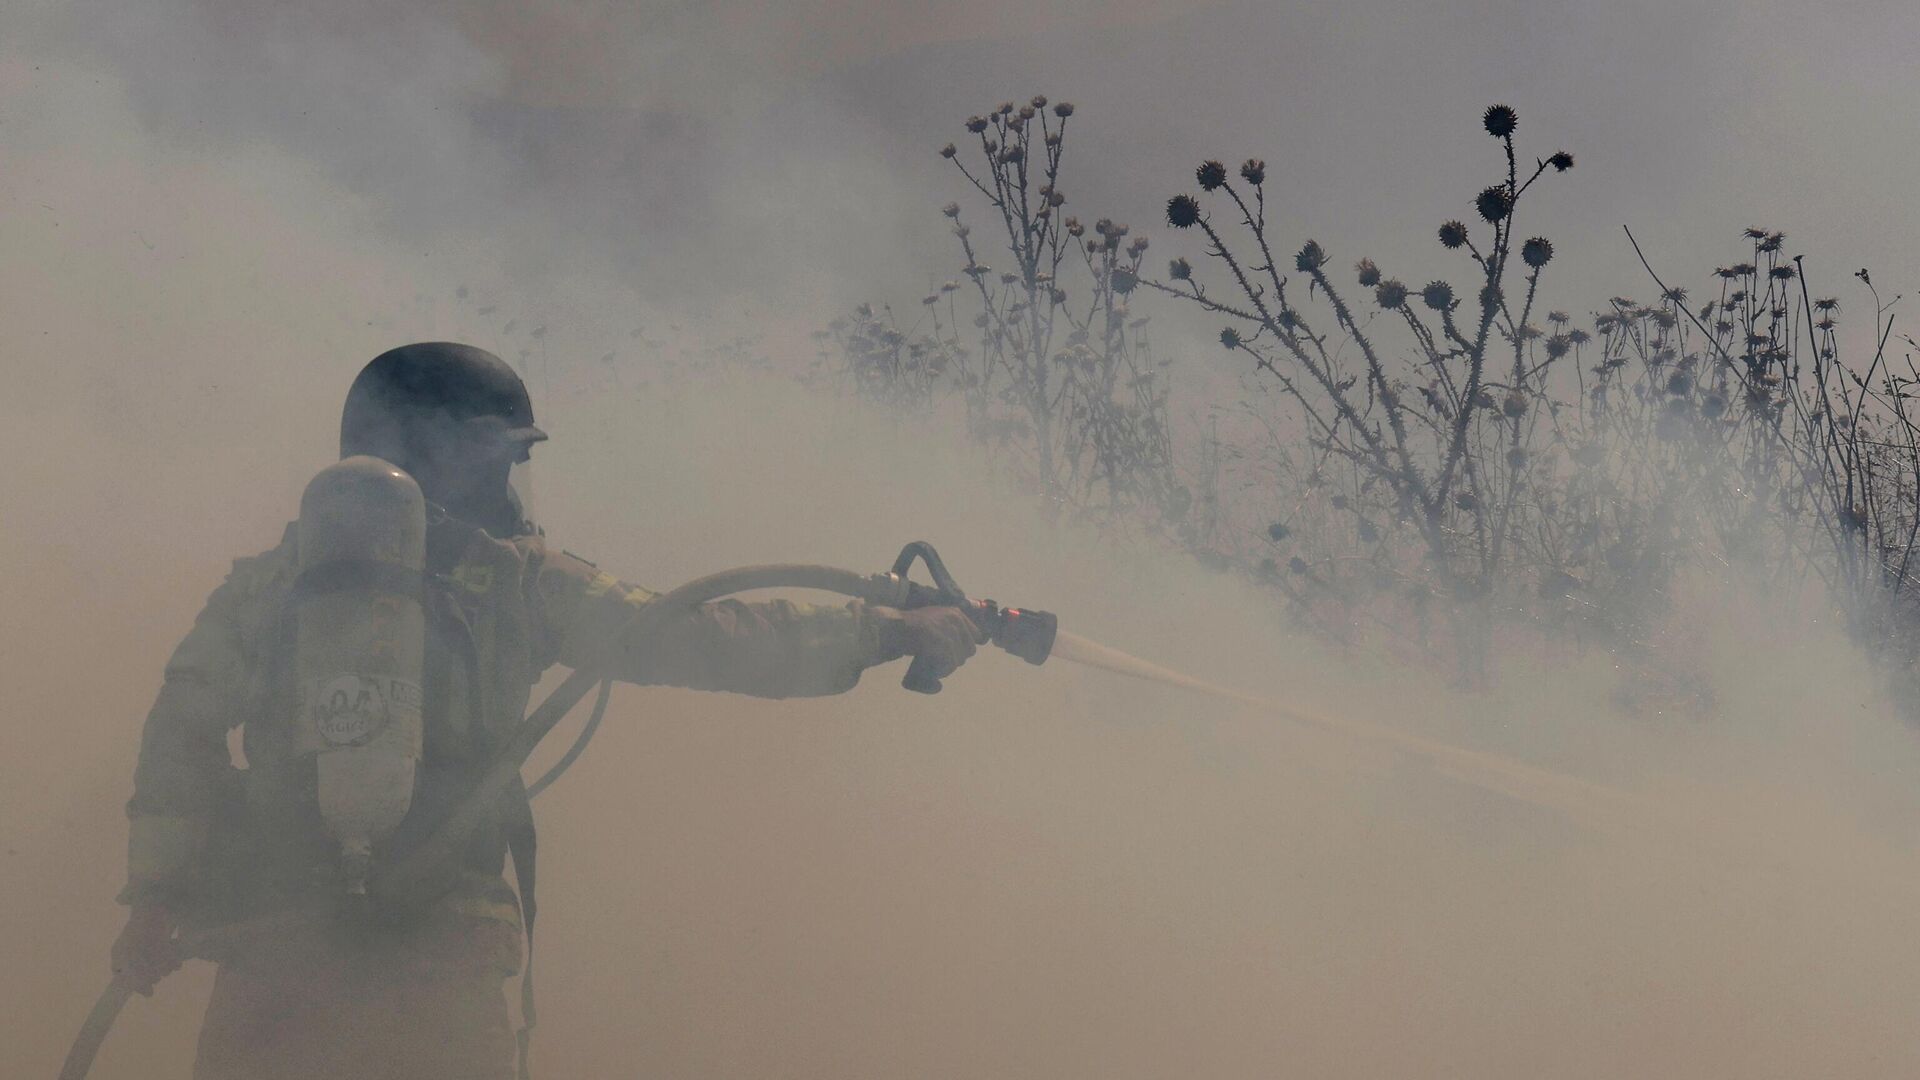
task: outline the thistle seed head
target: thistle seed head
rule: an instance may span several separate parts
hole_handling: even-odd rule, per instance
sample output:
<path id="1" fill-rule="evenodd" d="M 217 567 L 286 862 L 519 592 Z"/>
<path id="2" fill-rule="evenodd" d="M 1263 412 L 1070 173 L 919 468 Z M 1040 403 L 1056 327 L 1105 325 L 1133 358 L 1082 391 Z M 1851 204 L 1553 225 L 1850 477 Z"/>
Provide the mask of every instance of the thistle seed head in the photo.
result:
<path id="1" fill-rule="evenodd" d="M 1504 185 L 1495 185 L 1485 189 L 1475 198 L 1476 208 L 1481 217 L 1490 223 L 1497 223 L 1507 218 L 1512 210 L 1512 198 Z"/>

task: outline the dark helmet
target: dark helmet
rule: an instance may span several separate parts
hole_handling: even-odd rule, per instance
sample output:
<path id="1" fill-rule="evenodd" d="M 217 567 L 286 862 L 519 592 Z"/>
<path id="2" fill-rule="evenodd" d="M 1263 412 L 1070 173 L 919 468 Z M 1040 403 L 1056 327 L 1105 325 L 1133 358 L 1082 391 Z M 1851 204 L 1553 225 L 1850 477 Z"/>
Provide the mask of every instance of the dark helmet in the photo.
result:
<path id="1" fill-rule="evenodd" d="M 530 398 L 521 378 L 498 356 L 474 346 L 445 342 L 408 344 L 385 352 L 366 365 L 350 387 L 343 410 L 340 441 L 342 458 L 367 453 L 409 468 L 414 433 L 424 426 L 487 417 L 503 421 L 500 437 L 527 445 L 549 438 L 534 424 Z"/>

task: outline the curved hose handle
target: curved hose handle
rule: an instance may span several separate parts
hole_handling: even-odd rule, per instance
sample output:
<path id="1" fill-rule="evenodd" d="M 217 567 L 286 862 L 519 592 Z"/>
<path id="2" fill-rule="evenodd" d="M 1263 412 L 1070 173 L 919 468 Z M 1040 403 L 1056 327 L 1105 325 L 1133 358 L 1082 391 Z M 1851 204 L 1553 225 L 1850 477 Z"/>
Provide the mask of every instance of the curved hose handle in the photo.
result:
<path id="1" fill-rule="evenodd" d="M 924 562 L 934 583 L 933 590 L 914 589 L 908 606 L 967 606 L 971 602 L 953 578 L 932 545 L 924 541 L 914 541 L 904 546 L 890 573 L 904 580 L 916 561 Z M 901 684 L 905 690 L 930 695 L 942 690 L 942 675 L 936 675 L 937 668 L 931 658 L 916 656 L 910 663 Z"/>

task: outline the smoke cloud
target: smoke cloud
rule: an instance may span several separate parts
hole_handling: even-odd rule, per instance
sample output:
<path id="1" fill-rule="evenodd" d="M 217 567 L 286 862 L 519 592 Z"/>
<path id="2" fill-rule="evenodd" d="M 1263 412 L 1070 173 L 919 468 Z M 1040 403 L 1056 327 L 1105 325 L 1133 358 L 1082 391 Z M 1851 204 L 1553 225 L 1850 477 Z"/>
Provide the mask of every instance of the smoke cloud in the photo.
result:
<path id="1" fill-rule="evenodd" d="M 1458 213 L 1487 160 L 1471 121 L 1496 96 L 1581 154 L 1580 177 L 1549 208 L 1573 295 L 1646 290 L 1613 237 L 1620 221 L 1650 222 L 1673 257 L 1720 250 L 1748 220 L 1819 235 L 1818 263 L 1920 271 L 1895 240 L 1914 76 L 1865 20 L 1912 21 L 1901 7 L 1874 4 L 1777 36 L 1778 12 L 1453 3 L 1415 12 L 1368 2 L 1307 14 L 1254 5 L 793 5 L 101 4 L 13 11 L 0 59 L 0 346 L 11 390 L 2 400 L 0 645 L 13 707 L 0 780 L 0 1046 L 9 1074 L 50 1075 L 105 974 L 138 729 L 168 653 L 232 558 L 270 546 L 334 444 L 337 402 L 360 363 L 400 341 L 451 337 L 497 348 L 528 370 L 550 444 L 538 449 L 540 514 L 556 543 L 655 588 L 735 563 L 812 560 L 880 570 L 905 540 L 929 538 L 976 593 L 1053 610 L 1074 630 L 1215 682 L 1526 763 L 1626 793 L 1627 808 L 1539 807 L 1387 747 L 1093 671 L 982 654 L 933 699 L 907 695 L 884 668 L 845 698 L 789 703 L 622 687 L 592 754 L 537 807 L 544 833 L 539 1069 L 550 1076 L 1912 1076 L 1920 1065 L 1908 1004 L 1920 996 L 1920 750 L 1816 604 L 1703 581 L 1683 597 L 1674 636 L 1710 675 L 1719 706 L 1710 718 L 1626 719 L 1608 703 L 1620 679 L 1602 655 L 1527 656 L 1488 694 L 1454 695 L 1419 673 L 1301 639 L 1235 581 L 1156 553 L 1051 525 L 940 422 L 909 422 L 706 361 L 696 345 L 748 337 L 784 361 L 836 310 L 947 267 L 937 206 L 956 193 L 933 153 L 966 114 L 1014 93 L 1077 97 L 1087 115 L 1083 205 L 1146 223 L 1201 155 L 1264 154 L 1338 256 L 1428 257 L 1394 244 Z M 194 965 L 127 1009 L 95 1076 L 186 1076 L 210 972 Z"/>

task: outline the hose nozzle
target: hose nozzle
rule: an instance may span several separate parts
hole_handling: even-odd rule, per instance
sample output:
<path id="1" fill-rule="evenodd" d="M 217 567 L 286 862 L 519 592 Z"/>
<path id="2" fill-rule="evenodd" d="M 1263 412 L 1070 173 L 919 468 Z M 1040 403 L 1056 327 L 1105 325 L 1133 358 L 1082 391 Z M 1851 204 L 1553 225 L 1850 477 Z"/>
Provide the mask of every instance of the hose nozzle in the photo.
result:
<path id="1" fill-rule="evenodd" d="M 920 541 L 905 546 L 890 573 L 875 577 L 875 595 L 880 601 L 903 608 L 930 606 L 958 606 L 967 613 L 987 640 L 1030 664 L 1039 665 L 1050 656 L 1058 631 L 1058 618 L 1051 612 L 999 606 L 992 600 L 972 600 L 960 589 L 931 545 Z M 910 665 L 902 684 L 905 689 L 928 694 L 937 693 L 943 684 L 930 667 L 917 657 Z M 924 562 L 935 583 L 930 587 L 912 582 L 905 577 L 916 560 Z"/>
<path id="2" fill-rule="evenodd" d="M 984 626 L 992 643 L 1030 664 L 1040 665 L 1050 656 L 1058 631 L 1058 617 L 1051 612 L 1010 607 L 997 609 L 991 601 L 983 601 L 979 604 L 988 613 Z"/>

